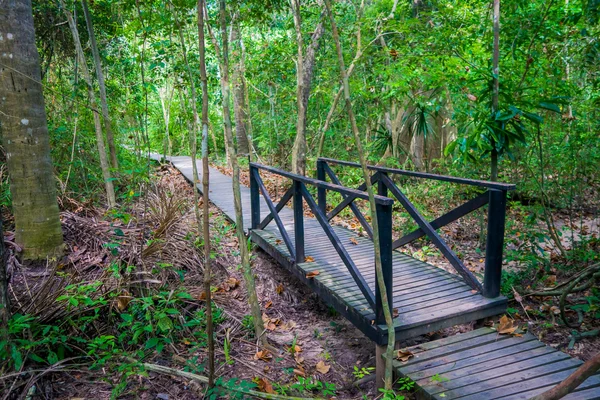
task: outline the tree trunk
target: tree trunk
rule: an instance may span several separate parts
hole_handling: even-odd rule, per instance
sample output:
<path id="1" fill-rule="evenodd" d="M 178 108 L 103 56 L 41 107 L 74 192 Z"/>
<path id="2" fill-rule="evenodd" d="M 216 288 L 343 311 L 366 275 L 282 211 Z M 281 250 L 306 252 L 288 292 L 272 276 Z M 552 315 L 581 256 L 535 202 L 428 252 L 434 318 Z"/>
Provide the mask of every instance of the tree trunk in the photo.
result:
<path id="1" fill-rule="evenodd" d="M 245 105 L 245 82 L 243 78 L 243 58 L 241 52 L 241 41 L 239 29 L 239 23 L 237 20 L 232 27 L 232 40 L 235 51 L 232 53 L 236 61 L 234 65 L 232 80 L 233 85 L 235 126 L 237 143 L 238 156 L 248 156 L 250 152 L 248 137 L 247 126 L 248 114 Z"/>
<path id="2" fill-rule="evenodd" d="M 91 48 L 95 66 L 96 73 L 98 81 L 104 124 L 111 163 L 111 164 L 114 169 L 118 169 L 118 163 L 114 138 L 111 123 L 107 101 L 106 88 L 104 76 L 102 69 L 101 62 L 96 40 L 91 17 L 88 7 L 87 0 L 81 0 L 89 36 Z"/>
<path id="3" fill-rule="evenodd" d="M 59 0 L 68 22 L 73 38 L 78 58 L 87 86 L 90 105 L 92 109 L 96 136 L 96 140 L 101 168 L 107 197 L 108 206 L 113 209 L 116 205 L 115 193 L 106 152 L 100 117 L 97 105 L 96 97 L 93 88 L 91 75 L 86 62 L 85 57 L 78 32 L 77 27 L 72 15 L 66 7 L 64 0 Z"/>
<path id="4" fill-rule="evenodd" d="M 350 95 L 350 88 L 348 80 L 348 76 L 344 64 L 343 55 L 336 23 L 331 8 L 330 0 L 324 0 L 331 24 L 333 38 L 336 46 L 340 72 L 341 77 L 344 90 L 344 96 L 346 107 L 351 124 L 363 174 L 369 197 L 370 212 L 373 234 L 373 241 L 375 256 L 375 261 L 376 279 L 381 295 L 382 306 L 388 332 L 388 340 L 386 352 L 385 375 L 385 389 L 391 390 L 393 383 L 392 362 L 394 358 L 393 354 L 395 342 L 395 331 L 392 314 L 387 297 L 386 284 L 384 280 L 381 261 L 379 230 L 375 199 L 369 171 L 367 166 L 367 162 L 352 106 Z"/>
<path id="5" fill-rule="evenodd" d="M 214 333 L 211 299 L 211 286 L 212 276 L 210 252 L 211 254 L 209 223 L 209 174 L 208 151 L 208 89 L 206 68 L 205 53 L 204 16 L 203 12 L 204 4 L 204 0 L 198 0 L 197 6 L 198 22 L 199 48 L 199 58 L 202 93 L 202 144 L 201 149 L 203 176 L 202 178 L 203 196 L 203 231 L 204 253 L 204 290 L 206 297 L 206 311 L 208 346 L 208 384 L 211 388 L 214 384 L 215 368 Z"/>
<path id="6" fill-rule="evenodd" d="M 170 135 L 170 121 L 171 105 L 174 92 L 174 85 L 169 86 L 168 78 L 165 82 L 165 86 L 158 89 L 159 98 L 160 98 L 164 121 L 165 125 L 165 138 L 163 151 L 165 157 L 172 154 L 172 141 Z"/>
<path id="7" fill-rule="evenodd" d="M 56 196 L 56 188 L 50 151 L 49 138 L 43 93 L 42 89 L 39 57 L 36 46 L 31 0 L 14 0 L 4 3 L 0 8 L 0 24 L 2 28 L 0 44 L 0 53 L 4 55 L 0 69 L 0 123 L 6 154 L 15 225 L 16 242 L 23 247 L 23 258 L 32 260 L 52 258 L 61 254 L 63 250 L 63 239 Z"/>
<path id="8" fill-rule="evenodd" d="M 8 294 L 8 290 L 7 261 L 6 249 L 5 247 L 3 229 L 3 220 L 0 209 L 0 322 L 1 326 L 6 327 L 10 318 L 10 306 Z M 7 339 L 5 337 L 1 339 Z"/>
<path id="9" fill-rule="evenodd" d="M 248 295 L 248 300 L 254 324 L 256 338 L 264 345 L 268 344 L 262 319 L 262 315 L 256 289 L 254 274 L 251 267 L 247 239 L 244 232 L 243 218 L 239 174 L 239 168 L 235 146 L 233 141 L 233 137 L 229 104 L 230 100 L 229 85 L 229 67 L 228 46 L 226 12 L 226 4 L 225 0 L 220 0 L 220 8 L 219 19 L 221 32 L 222 46 L 222 71 L 221 80 L 223 119 L 226 143 L 227 148 L 229 151 L 233 171 L 232 184 L 234 199 L 234 205 L 236 217 L 236 231 L 240 252 L 242 264 L 242 269 Z"/>
<path id="10" fill-rule="evenodd" d="M 292 150 L 292 172 L 303 175 L 305 174 L 307 145 L 306 136 L 306 127 L 308 100 L 313 76 L 316 57 L 316 51 L 324 31 L 322 18 L 312 35 L 311 42 L 306 52 L 306 57 L 304 54 L 304 46 L 302 36 L 302 23 L 300 5 L 300 0 L 292 0 L 292 9 L 294 17 L 294 24 L 296 32 L 297 52 L 297 68 L 296 72 L 297 84 L 297 111 L 296 136 Z"/>
<path id="11" fill-rule="evenodd" d="M 492 119 L 494 120 L 499 107 L 499 45 L 500 23 L 500 0 L 493 0 L 493 49 L 492 70 L 493 74 L 492 91 L 492 106 L 491 104 Z M 491 140 L 492 147 L 491 156 L 491 169 L 490 180 L 496 181 L 498 177 L 498 153 L 496 149 L 496 144 L 493 138 Z"/>

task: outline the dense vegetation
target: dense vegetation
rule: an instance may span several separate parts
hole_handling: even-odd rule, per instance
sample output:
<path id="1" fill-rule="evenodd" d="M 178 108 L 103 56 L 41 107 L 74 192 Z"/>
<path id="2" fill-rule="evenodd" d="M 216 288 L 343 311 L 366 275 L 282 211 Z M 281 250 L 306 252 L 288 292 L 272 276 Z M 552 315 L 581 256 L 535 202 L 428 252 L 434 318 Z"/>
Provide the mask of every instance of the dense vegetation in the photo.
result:
<path id="1" fill-rule="evenodd" d="M 197 198 L 167 167 L 157 168 L 146 154 L 195 155 L 202 136 L 203 90 L 206 86 L 209 161 L 230 176 L 253 160 L 313 177 L 318 156 L 355 161 L 361 157 L 344 99 L 336 45 L 326 5 L 323 1 L 275 0 L 238 2 L 127 0 L 33 1 L 31 10 L 39 59 L 39 70 L 18 71 L 7 55 L 12 14 L 0 9 L 0 95 L 10 93 L 8 73 L 43 87 L 43 101 L 36 106 L 47 115 L 47 136 L 51 160 L 44 161 L 45 143 L 33 174 L 47 186 L 28 211 L 23 208 L 31 182 L 16 182 L 18 165 L 37 157 L 10 146 L 31 133 L 10 118 L 18 107 L 34 107 L 35 92 L 24 105 L 0 101 L 0 132 L 3 146 L 0 193 L 9 277 L 7 293 L 0 291 L 12 303 L 0 336 L 1 387 L 9 399 L 44 391 L 43 375 L 85 367 L 110 383 L 110 397 L 136 393 L 134 378 L 161 366 L 142 363 L 165 354 L 177 354 L 186 372 L 206 375 L 207 317 L 200 267 L 210 260 L 233 271 L 241 264 L 245 287 L 253 281 L 247 248 L 214 208 L 210 214 L 212 253 L 205 255 Z M 600 202 L 600 0 L 505 0 L 500 3 L 499 25 L 494 25 L 494 5 L 500 1 L 348 0 L 333 3 L 331 13 L 338 29 L 357 128 L 370 164 L 479 179 L 489 179 L 518 184 L 509 197 L 502 293 L 514 300 L 509 311 L 515 318 L 539 318 L 532 330 L 564 346 L 578 342 L 597 350 L 599 306 Z M 285 394 L 333 396 L 336 385 L 306 375 L 273 385 L 265 378 L 242 376 L 230 371 L 209 394 L 216 398 L 224 387 L 232 398 L 252 390 Z M 233 336 L 256 341 L 261 311 L 236 302 L 241 314 L 226 310 L 231 304 L 224 300 L 212 308 L 220 365 L 234 365 L 230 354 Z M 473 196 L 466 188 L 442 182 L 407 180 L 402 187 L 426 217 L 433 218 Z M 484 226 L 485 213 L 477 211 L 445 233 L 456 252 L 472 261 L 473 272 L 479 272 L 486 236 L 475 232 Z M 442 256 L 424 239 L 405 250 L 413 256 L 443 265 Z M 211 292 L 228 293 L 242 283 L 217 270 Z M 402 209 L 397 211 L 393 229 L 406 233 L 417 226 Z M 339 170 L 342 183 L 354 187 L 364 181 L 360 169 Z M 294 338 L 285 356 L 300 366 Z M 36 231 L 38 213 L 55 224 Z M 44 207 L 57 196 L 65 245 L 60 234 L 56 204 Z M 370 370 L 354 366 L 354 377 L 363 378 Z M 577 289 L 565 305 L 564 286 Z M 227 128 L 233 129 L 233 141 L 228 145 Z M 409 392 L 410 382 L 401 382 L 403 392 Z M 236 378 L 245 378 L 237 393 Z M 25 231 L 18 225 L 29 216 Z M 39 237 L 24 244 L 22 237 Z"/>

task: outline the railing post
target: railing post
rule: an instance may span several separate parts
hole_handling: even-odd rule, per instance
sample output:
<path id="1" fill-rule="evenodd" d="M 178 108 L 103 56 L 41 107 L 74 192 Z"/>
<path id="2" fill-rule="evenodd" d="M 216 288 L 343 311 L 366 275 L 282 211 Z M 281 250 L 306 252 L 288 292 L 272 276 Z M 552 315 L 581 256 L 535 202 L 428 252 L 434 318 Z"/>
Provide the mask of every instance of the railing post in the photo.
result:
<path id="1" fill-rule="evenodd" d="M 250 164 L 249 168 L 250 182 L 250 195 L 251 217 L 251 229 L 257 229 L 260 223 L 261 214 L 260 211 L 260 204 L 259 187 L 258 183 L 256 179 L 256 174 L 258 173 L 258 169 L 251 164 Z"/>
<path id="2" fill-rule="evenodd" d="M 326 214 L 326 188 L 317 187 L 317 202 L 319 207 L 324 214 Z M 316 164 L 317 170 L 317 180 L 324 181 L 326 180 L 325 161 L 318 159 Z"/>
<path id="3" fill-rule="evenodd" d="M 483 293 L 484 297 L 493 298 L 500 295 L 504 240 L 506 205 L 506 191 L 503 190 L 489 189 L 488 223 L 485 266 L 483 288 Z"/>
<path id="4" fill-rule="evenodd" d="M 377 180 L 378 186 L 378 195 L 386 197 L 388 196 L 388 192 L 387 187 L 384 182 L 383 179 L 379 179 Z M 388 175 L 387 173 L 379 171 L 374 174 Z"/>
<path id="5" fill-rule="evenodd" d="M 393 315 L 393 277 L 392 254 L 392 205 L 383 205 L 377 204 L 376 209 L 380 250 L 381 264 L 390 311 Z M 376 320 L 377 324 L 385 324 L 385 319 L 383 311 L 381 293 L 376 279 L 375 285 L 376 289 Z M 381 189 L 381 181 L 380 186 Z"/>
<path id="6" fill-rule="evenodd" d="M 293 199 L 294 221 L 295 245 L 295 260 L 296 264 L 303 263 L 305 260 L 305 252 L 304 229 L 303 201 L 302 190 L 302 182 L 297 181 L 293 181 L 294 189 Z"/>

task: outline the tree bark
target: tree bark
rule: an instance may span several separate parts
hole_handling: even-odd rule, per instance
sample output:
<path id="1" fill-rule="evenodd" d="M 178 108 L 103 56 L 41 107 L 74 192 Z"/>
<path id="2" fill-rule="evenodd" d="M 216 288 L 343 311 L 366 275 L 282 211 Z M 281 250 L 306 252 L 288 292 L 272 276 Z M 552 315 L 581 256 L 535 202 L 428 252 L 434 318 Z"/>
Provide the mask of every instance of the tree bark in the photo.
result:
<path id="1" fill-rule="evenodd" d="M 82 5 L 88 31 L 90 42 L 99 88 L 101 104 L 107 143 L 112 167 L 118 170 L 118 163 L 115 144 L 108 107 L 104 75 L 102 70 L 101 61 L 94 32 L 92 19 L 88 7 L 87 0 L 81 0 Z"/>
<path id="2" fill-rule="evenodd" d="M 92 78 L 86 62 L 77 27 L 72 15 L 66 7 L 64 0 L 59 0 L 68 22 L 69 27 L 71 31 L 80 65 L 87 85 L 88 95 L 93 113 L 94 124 L 96 136 L 96 140 L 100 163 L 106 192 L 108 205 L 111 209 L 116 206 L 116 202 L 115 193 L 106 152 L 100 116 L 92 83 Z"/>
<path id="3" fill-rule="evenodd" d="M 23 258 L 31 260 L 54 258 L 63 252 L 63 238 L 56 195 L 56 184 L 54 179 L 40 69 L 39 58 L 36 46 L 31 0 L 15 0 L 4 3 L 0 8 L 0 24 L 2 28 L 0 44 L 0 54 L 4 54 L 0 68 L 0 124 L 6 154 L 15 225 L 16 242 L 23 247 Z"/>
<path id="4" fill-rule="evenodd" d="M 539 395 L 533 397 L 529 400 L 557 400 L 562 398 L 573 391 L 588 378 L 596 373 L 600 368 L 600 352 L 592 358 L 579 367 L 579 368 L 563 381 L 559 384 L 551 389 Z"/>
<path id="5" fill-rule="evenodd" d="M 229 85 L 229 62 L 226 11 L 226 4 L 225 0 L 220 0 L 220 5 L 219 20 L 221 32 L 222 46 L 222 70 L 221 81 L 223 117 L 226 145 L 229 151 L 233 171 L 232 184 L 234 199 L 234 205 L 236 217 L 236 231 L 240 252 L 242 264 L 242 269 L 248 295 L 248 302 L 250 307 L 254 325 L 256 338 L 264 345 L 268 345 L 257 294 L 254 273 L 251 266 L 247 241 L 244 231 L 240 184 L 239 173 L 239 166 L 235 146 L 233 140 L 231 117 L 229 105 L 230 100 Z"/>
<path id="6" fill-rule="evenodd" d="M 235 126 L 237 143 L 238 156 L 245 156 L 249 155 L 250 151 L 248 136 L 248 125 L 247 127 L 248 114 L 245 101 L 245 82 L 243 78 L 243 57 L 241 49 L 241 41 L 239 29 L 239 23 L 237 20 L 232 27 L 232 40 L 235 51 L 232 53 L 236 61 L 234 65 L 232 80 L 233 85 Z"/>
<path id="7" fill-rule="evenodd" d="M 174 91 L 174 85 L 169 86 L 169 81 L 168 78 L 165 82 L 165 87 L 158 88 L 158 92 L 161 104 L 165 126 L 165 139 L 163 148 L 164 156 L 171 155 L 172 153 L 172 141 L 170 135 L 170 121 L 171 105 L 173 97 Z"/>
<path id="8" fill-rule="evenodd" d="M 303 175 L 305 174 L 307 145 L 306 136 L 306 127 L 308 100 L 310 92 L 316 57 L 316 51 L 324 31 L 322 18 L 316 27 L 311 39 L 311 42 L 304 56 L 304 45 L 302 37 L 302 23 L 300 7 L 300 0 L 291 0 L 296 35 L 297 49 L 296 71 L 297 85 L 297 112 L 296 135 L 292 151 L 292 172 Z"/>
<path id="9" fill-rule="evenodd" d="M 332 34 L 336 47 L 340 73 L 344 90 L 344 98 L 359 157 L 364 179 L 366 184 L 369 197 L 370 213 L 373 232 L 373 240 L 375 256 L 375 261 L 376 279 L 381 295 L 381 300 L 388 333 L 388 340 L 386 352 L 385 373 L 384 383 L 387 390 L 391 390 L 393 383 L 393 376 L 392 365 L 395 340 L 395 330 L 393 322 L 392 311 L 389 306 L 386 288 L 386 282 L 384 281 L 381 260 L 380 243 L 378 222 L 375 199 L 369 171 L 367 166 L 367 162 L 352 106 L 348 76 L 344 64 L 343 55 L 336 23 L 331 8 L 330 0 L 324 0 L 331 24 Z"/>
<path id="10" fill-rule="evenodd" d="M 4 240 L 2 215 L 0 209 L 0 323 L 3 327 L 7 326 L 10 315 L 10 306 L 8 292 L 7 258 Z"/>

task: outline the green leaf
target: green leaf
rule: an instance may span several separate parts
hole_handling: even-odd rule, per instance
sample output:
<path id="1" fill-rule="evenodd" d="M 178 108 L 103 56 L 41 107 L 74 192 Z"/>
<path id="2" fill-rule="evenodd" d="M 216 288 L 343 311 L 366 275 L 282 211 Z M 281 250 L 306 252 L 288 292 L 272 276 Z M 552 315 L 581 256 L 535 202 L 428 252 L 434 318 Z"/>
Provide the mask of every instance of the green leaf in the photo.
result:
<path id="1" fill-rule="evenodd" d="M 558 113 L 561 113 L 561 109 L 559 108 L 557 104 L 549 102 L 544 102 L 546 101 L 538 103 L 539 107 L 544 109 Z"/>
<path id="2" fill-rule="evenodd" d="M 148 340 L 146 343 L 145 348 L 148 349 L 154 348 L 159 342 L 159 338 L 154 337 L 149 339 Z"/>

